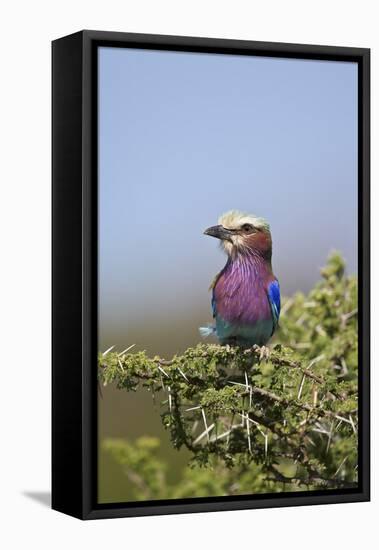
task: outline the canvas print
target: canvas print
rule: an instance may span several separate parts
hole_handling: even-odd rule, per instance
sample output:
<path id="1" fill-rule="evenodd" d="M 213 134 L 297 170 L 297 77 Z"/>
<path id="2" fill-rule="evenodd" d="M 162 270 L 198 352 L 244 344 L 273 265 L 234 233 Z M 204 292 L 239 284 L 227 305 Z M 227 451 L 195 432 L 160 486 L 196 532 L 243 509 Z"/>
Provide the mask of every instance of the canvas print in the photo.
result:
<path id="1" fill-rule="evenodd" d="M 98 51 L 98 504 L 340 490 L 358 487 L 358 66 L 356 62 L 165 51 L 102 46 Z"/>

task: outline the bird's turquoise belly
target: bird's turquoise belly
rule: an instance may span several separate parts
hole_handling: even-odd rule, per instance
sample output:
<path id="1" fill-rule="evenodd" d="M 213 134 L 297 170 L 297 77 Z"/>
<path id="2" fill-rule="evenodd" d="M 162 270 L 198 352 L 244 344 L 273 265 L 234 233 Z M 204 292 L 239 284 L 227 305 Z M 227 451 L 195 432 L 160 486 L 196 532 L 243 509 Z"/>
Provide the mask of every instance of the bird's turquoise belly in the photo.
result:
<path id="1" fill-rule="evenodd" d="M 238 344 L 247 346 L 260 345 L 264 345 L 271 337 L 273 330 L 273 323 L 272 319 L 263 320 L 259 320 L 253 325 L 229 323 L 218 316 L 216 318 L 216 329 L 217 335 L 221 343 L 231 343 L 234 341 Z"/>

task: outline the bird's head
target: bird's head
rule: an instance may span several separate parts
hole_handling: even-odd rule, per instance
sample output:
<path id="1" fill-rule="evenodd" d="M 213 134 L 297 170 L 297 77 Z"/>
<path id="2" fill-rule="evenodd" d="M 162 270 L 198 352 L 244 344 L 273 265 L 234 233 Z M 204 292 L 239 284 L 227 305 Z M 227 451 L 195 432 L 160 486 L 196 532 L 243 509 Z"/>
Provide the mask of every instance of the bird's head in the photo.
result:
<path id="1" fill-rule="evenodd" d="M 247 255 L 258 255 L 269 260 L 271 259 L 272 243 L 269 224 L 262 218 L 235 210 L 232 210 L 220 216 L 218 225 L 210 227 L 204 231 L 204 234 L 220 239 L 223 248 L 229 257 L 234 257 L 240 254 Z"/>

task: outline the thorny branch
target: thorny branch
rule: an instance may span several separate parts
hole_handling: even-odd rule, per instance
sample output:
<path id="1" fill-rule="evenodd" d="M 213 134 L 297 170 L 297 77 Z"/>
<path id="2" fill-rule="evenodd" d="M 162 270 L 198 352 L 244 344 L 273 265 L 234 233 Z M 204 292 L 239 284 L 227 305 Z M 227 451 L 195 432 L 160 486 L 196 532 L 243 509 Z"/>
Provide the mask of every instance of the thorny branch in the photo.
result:
<path id="1" fill-rule="evenodd" d="M 358 421 L 357 398 L 357 299 L 356 278 L 345 276 L 343 263 L 339 255 L 333 255 L 322 272 L 323 280 L 306 296 L 298 294 L 285 303 L 282 312 L 280 330 L 267 361 L 261 361 L 259 349 L 253 348 L 245 350 L 236 347 L 200 344 L 169 360 L 157 356 L 151 358 L 144 352 L 130 352 L 130 347 L 118 354 L 110 349 L 99 355 L 99 382 L 104 385 L 113 383 L 120 389 L 135 391 L 141 387 L 161 396 L 162 421 L 169 431 L 174 448 L 187 447 L 197 465 L 208 466 L 216 460 L 230 468 L 234 466 L 242 472 L 254 465 L 260 469 L 267 483 L 291 485 L 296 490 L 302 488 L 331 488 L 352 487 L 357 481 L 357 429 Z"/>

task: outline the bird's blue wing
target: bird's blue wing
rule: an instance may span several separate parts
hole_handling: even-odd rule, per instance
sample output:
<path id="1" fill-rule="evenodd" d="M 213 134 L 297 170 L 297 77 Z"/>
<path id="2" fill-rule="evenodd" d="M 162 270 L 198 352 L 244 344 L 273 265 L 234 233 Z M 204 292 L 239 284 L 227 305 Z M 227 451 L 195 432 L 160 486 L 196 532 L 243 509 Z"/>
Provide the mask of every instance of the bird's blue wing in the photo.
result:
<path id="1" fill-rule="evenodd" d="M 272 313 L 274 324 L 273 331 L 277 327 L 279 320 L 280 312 L 281 308 L 280 291 L 279 281 L 275 279 L 275 280 L 270 283 L 268 287 L 267 292 L 268 297 Z"/>
<path id="2" fill-rule="evenodd" d="M 212 289 L 212 293 L 211 304 L 213 317 L 215 318 L 217 313 L 216 304 L 215 294 L 214 287 Z"/>

